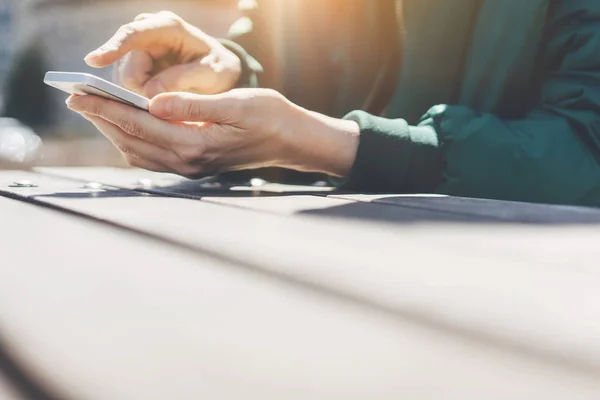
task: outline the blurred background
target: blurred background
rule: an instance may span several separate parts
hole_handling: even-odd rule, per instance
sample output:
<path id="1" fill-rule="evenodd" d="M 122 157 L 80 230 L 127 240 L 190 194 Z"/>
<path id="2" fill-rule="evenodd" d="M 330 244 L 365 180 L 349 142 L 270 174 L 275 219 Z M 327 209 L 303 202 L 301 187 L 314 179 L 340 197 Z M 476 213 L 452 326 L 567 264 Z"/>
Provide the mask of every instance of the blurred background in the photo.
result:
<path id="1" fill-rule="evenodd" d="M 86 54 L 105 42 L 120 26 L 130 21 L 137 15 L 144 12 L 173 11 L 211 35 L 225 38 L 229 28 L 239 17 L 236 0 L 0 0 L 0 108 L 2 118 L 0 122 L 0 168 L 20 167 L 25 163 L 47 166 L 125 166 L 121 157 L 113 148 L 91 125 L 75 114 L 67 110 L 64 101 L 68 95 L 44 85 L 43 80 L 45 72 L 51 70 L 90 72 L 107 79 L 111 79 L 112 69 L 94 70 L 86 66 L 82 59 Z M 35 160 L 30 158 L 37 152 Z"/>

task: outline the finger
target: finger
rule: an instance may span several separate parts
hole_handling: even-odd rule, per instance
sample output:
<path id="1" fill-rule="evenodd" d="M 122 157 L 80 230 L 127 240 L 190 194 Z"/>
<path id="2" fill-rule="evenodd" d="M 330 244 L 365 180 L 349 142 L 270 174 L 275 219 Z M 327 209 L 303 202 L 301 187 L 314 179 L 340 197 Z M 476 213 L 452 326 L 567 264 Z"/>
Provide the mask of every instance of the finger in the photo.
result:
<path id="1" fill-rule="evenodd" d="M 156 16 L 156 14 L 148 13 L 142 13 L 135 17 L 134 21 L 139 21 L 151 18 L 155 16 Z"/>
<path id="2" fill-rule="evenodd" d="M 70 97 L 67 102 L 68 107 L 74 111 L 100 117 L 118 127 L 130 136 L 133 136 L 161 147 L 165 149 L 172 149 L 174 143 L 182 142 L 181 130 L 173 129 L 173 125 L 169 123 L 156 118 L 147 112 L 118 102 L 91 95 L 83 95 L 85 96 Z"/>
<path id="3" fill-rule="evenodd" d="M 214 94 L 214 87 L 216 86 L 214 81 L 215 75 L 210 66 L 199 62 L 177 65 L 166 69 L 147 81 L 143 88 L 143 92 L 146 97 L 152 98 L 162 93 L 171 92 L 199 92 L 205 94 Z"/>
<path id="4" fill-rule="evenodd" d="M 173 160 L 168 160 L 169 156 L 168 151 L 125 133 L 121 129 L 102 118 L 85 113 L 81 115 L 91 122 L 124 156 L 130 165 L 137 167 L 159 172 L 166 172 L 170 169 L 164 165 Z"/>
<path id="5" fill-rule="evenodd" d="M 120 75 L 119 80 L 124 87 L 139 94 L 143 94 L 143 88 L 150 78 L 153 68 L 153 57 L 148 53 L 141 50 L 132 50 L 125 58 L 120 68 L 119 75 Z"/>
<path id="6" fill-rule="evenodd" d="M 96 67 L 105 67 L 112 64 L 133 50 L 149 50 L 153 47 L 164 45 L 174 46 L 169 41 L 173 42 L 173 36 L 169 34 L 182 23 L 176 19 L 149 18 L 130 23 L 122 26 L 107 42 L 96 50 L 87 55 L 84 59 L 89 66 Z"/>
<path id="7" fill-rule="evenodd" d="M 244 99 L 236 97 L 228 93 L 217 95 L 199 95 L 188 93 L 167 93 L 156 96 L 150 101 L 150 113 L 155 116 L 161 119 L 173 121 L 186 121 L 209 122 L 228 124 L 232 124 L 240 120 Z"/>

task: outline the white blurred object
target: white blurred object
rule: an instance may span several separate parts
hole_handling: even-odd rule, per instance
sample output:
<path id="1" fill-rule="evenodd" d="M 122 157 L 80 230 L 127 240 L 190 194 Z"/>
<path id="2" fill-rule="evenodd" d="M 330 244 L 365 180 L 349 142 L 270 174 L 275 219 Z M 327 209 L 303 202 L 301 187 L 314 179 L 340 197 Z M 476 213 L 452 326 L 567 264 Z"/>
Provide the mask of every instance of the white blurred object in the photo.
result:
<path id="1" fill-rule="evenodd" d="M 41 138 L 30 128 L 26 127 L 17 120 L 9 118 L 0 118 L 0 163 L 4 162 L 22 164 L 27 164 L 36 160 L 40 153 L 42 142 Z"/>

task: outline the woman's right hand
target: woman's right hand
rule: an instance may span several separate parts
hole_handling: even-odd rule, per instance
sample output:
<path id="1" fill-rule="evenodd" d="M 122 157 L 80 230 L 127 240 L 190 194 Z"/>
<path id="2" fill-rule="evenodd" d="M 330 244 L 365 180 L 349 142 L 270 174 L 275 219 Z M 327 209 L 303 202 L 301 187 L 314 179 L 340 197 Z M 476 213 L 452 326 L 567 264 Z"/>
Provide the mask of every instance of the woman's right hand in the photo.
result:
<path id="1" fill-rule="evenodd" d="M 225 92 L 235 87 L 241 74 L 241 60 L 217 40 L 191 25 L 172 12 L 160 12 L 155 14 L 141 14 L 132 22 L 122 26 L 108 42 L 86 56 L 85 60 L 88 65 L 99 68 L 108 66 L 119 61 L 118 72 L 119 83 L 128 89 L 150 98 L 165 92 L 190 92 L 200 94 L 215 94 Z"/>

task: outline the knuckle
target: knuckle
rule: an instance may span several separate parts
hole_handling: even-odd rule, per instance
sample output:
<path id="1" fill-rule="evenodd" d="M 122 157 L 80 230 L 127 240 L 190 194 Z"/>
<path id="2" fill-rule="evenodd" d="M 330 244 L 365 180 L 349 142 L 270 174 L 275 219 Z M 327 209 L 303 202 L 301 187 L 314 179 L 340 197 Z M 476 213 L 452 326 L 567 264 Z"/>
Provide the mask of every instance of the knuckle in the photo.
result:
<path id="1" fill-rule="evenodd" d="M 169 22 L 169 25 L 176 26 L 182 26 L 184 21 L 183 18 L 176 14 L 170 11 L 162 11 L 157 14 Z"/>
<path id="2" fill-rule="evenodd" d="M 134 19 L 134 21 L 138 21 L 150 18 L 155 14 L 147 13 L 140 13 L 142 14 L 138 14 Z"/>
<path id="3" fill-rule="evenodd" d="M 183 99 L 179 100 L 174 100 L 172 106 L 173 113 L 176 115 L 179 115 L 187 117 L 191 117 L 197 114 L 198 108 L 195 102 L 190 99 Z"/>
<path id="4" fill-rule="evenodd" d="M 277 91 L 271 88 L 265 88 L 267 89 L 262 89 L 260 94 L 261 94 L 266 97 L 277 98 L 281 97 L 281 94 Z"/>
<path id="5" fill-rule="evenodd" d="M 173 19 L 180 18 L 177 14 L 171 11 L 167 10 L 163 10 L 157 13 L 159 15 L 163 17 Z"/>
<path id="6" fill-rule="evenodd" d="M 257 93 L 257 97 L 261 99 L 261 103 L 264 102 L 267 106 L 274 107 L 278 107 L 285 102 L 285 97 L 279 92 L 273 89 L 265 89 L 258 94 Z"/>
<path id="7" fill-rule="evenodd" d="M 192 101 L 187 101 L 184 107 L 185 109 L 185 115 L 194 116 L 198 114 L 198 110 L 199 111 L 196 103 Z"/>
<path id="8" fill-rule="evenodd" d="M 103 113 L 103 109 L 99 103 L 92 97 L 94 96 L 83 96 L 80 101 L 81 106 L 85 109 L 87 113 L 97 116 L 101 116 Z"/>
<path id="9" fill-rule="evenodd" d="M 120 27 L 117 31 L 115 35 L 108 41 L 108 46 L 118 48 L 127 43 L 137 34 L 136 28 L 130 24 L 125 24 Z"/>
<path id="10" fill-rule="evenodd" d="M 135 122 L 128 120 L 123 119 L 118 122 L 118 127 L 126 133 L 132 136 L 134 136 L 143 139 L 145 135 L 145 131 L 144 130 L 140 125 Z"/>
<path id="11" fill-rule="evenodd" d="M 118 33 L 119 31 L 121 37 L 126 38 L 135 34 L 137 31 L 136 27 L 131 23 L 121 25 L 118 30 Z"/>
<path id="12" fill-rule="evenodd" d="M 133 161 L 139 158 L 134 150 L 129 146 L 121 143 L 117 145 L 118 150 L 122 153 L 128 163 L 130 163 L 130 161 Z"/>
<path id="13" fill-rule="evenodd" d="M 265 93 L 265 97 L 260 102 L 261 108 L 266 109 L 270 109 L 274 111 L 274 113 L 279 114 L 283 111 L 288 103 L 287 99 L 280 93 L 275 90 L 270 89 Z"/>
<path id="14" fill-rule="evenodd" d="M 258 113 L 262 113 L 266 109 L 276 111 L 285 103 L 285 97 L 275 89 L 255 89 L 253 90 L 240 90 L 231 92 L 235 100 L 232 104 L 233 110 L 238 116 L 246 116 Z"/>

